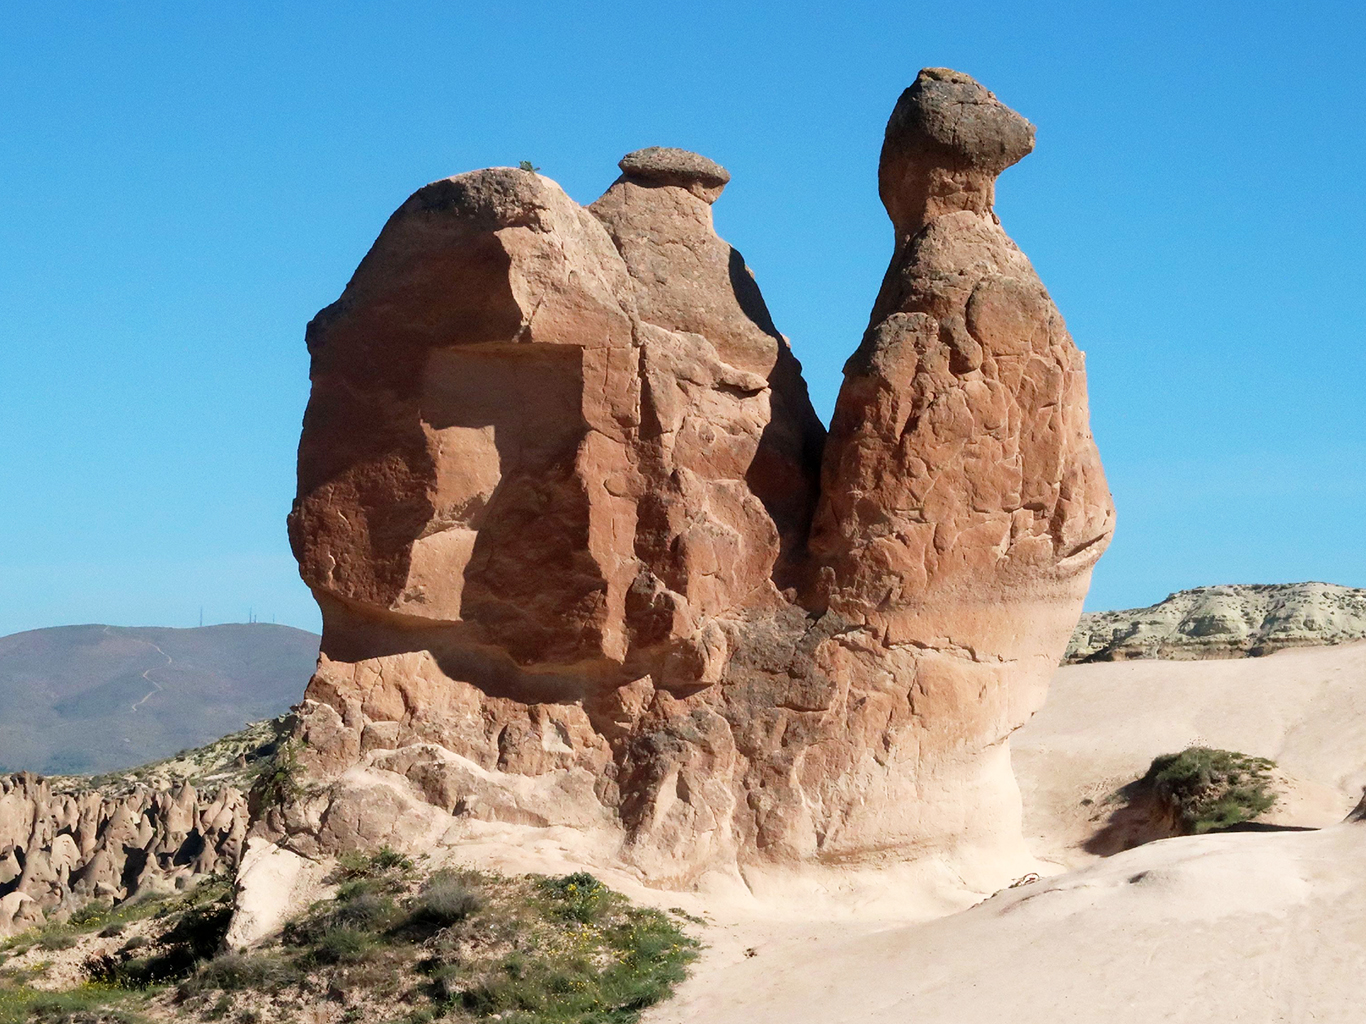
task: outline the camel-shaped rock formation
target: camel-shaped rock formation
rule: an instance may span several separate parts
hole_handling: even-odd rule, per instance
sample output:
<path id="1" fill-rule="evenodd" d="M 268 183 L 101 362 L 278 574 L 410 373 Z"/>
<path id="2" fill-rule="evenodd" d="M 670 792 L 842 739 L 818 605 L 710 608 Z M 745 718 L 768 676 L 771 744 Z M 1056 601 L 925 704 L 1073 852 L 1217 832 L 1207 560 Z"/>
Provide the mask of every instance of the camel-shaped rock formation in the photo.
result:
<path id="1" fill-rule="evenodd" d="M 900 98 L 888 124 L 879 172 L 880 194 L 895 227 L 895 249 L 867 331 L 849 362 L 828 436 L 813 410 L 797 363 L 740 255 L 714 232 L 711 209 L 730 175 L 696 153 L 654 147 L 624 157 L 621 177 L 587 209 L 539 173 L 500 167 L 427 184 L 393 214 L 341 297 L 308 325 L 313 389 L 304 422 L 290 541 L 324 615 L 322 654 L 303 707 L 299 755 L 316 783 L 306 796 L 258 810 L 257 831 L 306 856 L 369 845 L 430 842 L 402 824 L 418 800 L 455 836 L 478 821 L 570 827 L 609 836 L 620 859 L 656 885 L 688 885 L 710 870 L 859 863 L 1022 850 L 1007 738 L 1040 705 L 1113 527 L 1113 508 L 1089 429 L 1083 359 L 1031 264 L 1003 231 L 992 209 L 995 177 L 1032 150 L 1034 128 L 969 76 L 928 68 Z"/>

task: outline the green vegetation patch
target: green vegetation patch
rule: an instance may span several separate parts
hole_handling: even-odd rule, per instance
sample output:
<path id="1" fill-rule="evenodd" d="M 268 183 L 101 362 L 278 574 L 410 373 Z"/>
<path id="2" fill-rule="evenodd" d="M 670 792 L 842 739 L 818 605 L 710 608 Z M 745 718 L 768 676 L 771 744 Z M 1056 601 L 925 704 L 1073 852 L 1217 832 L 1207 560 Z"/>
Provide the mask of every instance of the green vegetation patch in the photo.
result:
<path id="1" fill-rule="evenodd" d="M 231 918 L 232 908 L 230 883 L 223 876 L 213 876 L 180 898 L 160 903 L 152 913 L 156 926 L 154 936 L 133 936 L 114 952 L 87 957 L 83 967 L 85 974 L 92 982 L 110 989 L 149 990 L 189 976 L 204 962 L 219 952 Z"/>
<path id="2" fill-rule="evenodd" d="M 1171 810 L 1185 834 L 1198 834 L 1252 820 L 1273 806 L 1277 797 L 1271 788 L 1273 761 L 1233 751 L 1191 746 L 1177 754 L 1167 754 L 1155 758 L 1141 782 L 1149 787 L 1157 800 Z"/>
<path id="3" fill-rule="evenodd" d="M 332 878 L 340 882 L 335 897 L 321 901 L 287 927 L 277 944 L 245 953 L 225 953 L 203 964 L 177 987 L 179 1012 L 190 1018 L 248 1008 L 259 993 L 269 993 L 277 1007 L 305 1006 L 321 997 L 345 1002 L 353 1019 L 478 1021 L 490 1018 L 514 1024 L 631 1024 L 643 1009 L 667 997 L 697 953 L 697 943 L 685 935 L 670 915 L 634 906 L 592 876 L 582 873 L 559 878 L 513 878 L 445 868 L 422 878 L 408 860 L 381 854 L 369 859 L 347 858 Z"/>
<path id="4" fill-rule="evenodd" d="M 278 806 L 299 798 L 304 792 L 302 781 L 303 769 L 299 761 L 297 741 L 289 740 L 280 745 L 270 760 L 262 767 L 252 786 L 251 803 L 253 807 L 267 807 Z"/>
<path id="5" fill-rule="evenodd" d="M 461 869 L 419 870 L 408 858 L 384 851 L 344 858 L 330 878 L 335 892 L 289 923 L 278 938 L 250 951 L 224 951 L 223 942 L 231 912 L 231 884 L 215 877 L 187 893 L 149 900 L 132 908 L 92 904 L 75 912 L 69 922 L 29 933 L 27 949 L 61 949 L 102 936 L 97 952 L 73 950 L 87 980 L 61 992 L 40 991 L 31 984 L 47 964 L 0 965 L 0 1024 L 35 1021 L 53 1024 L 133 1024 L 137 1022 L 293 1020 L 323 1003 L 341 1006 L 341 1020 L 361 1022 L 485 1021 L 515 1024 L 632 1024 L 643 1009 L 667 997 L 697 954 L 698 944 L 680 930 L 685 914 L 637 907 L 590 874 L 513 878 Z M 144 919 L 126 936 L 117 928 L 135 916 Z"/>
<path id="6" fill-rule="evenodd" d="M 97 1021 L 101 1024 L 142 1024 L 145 1017 L 121 1005 L 131 1000 L 129 992 L 96 984 L 84 984 L 66 991 L 49 992 L 27 987 L 14 987 L 0 980 L 0 1024 L 23 1024 L 27 1022 L 41 1022 L 45 1024 L 84 1024 L 89 1021 Z"/>

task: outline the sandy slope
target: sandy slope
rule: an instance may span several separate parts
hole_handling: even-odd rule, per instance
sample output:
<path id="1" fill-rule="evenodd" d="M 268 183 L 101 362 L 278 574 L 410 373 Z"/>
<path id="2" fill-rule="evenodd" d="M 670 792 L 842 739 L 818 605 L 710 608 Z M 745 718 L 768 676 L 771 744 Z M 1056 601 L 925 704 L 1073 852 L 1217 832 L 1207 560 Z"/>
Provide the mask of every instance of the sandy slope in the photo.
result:
<path id="1" fill-rule="evenodd" d="M 808 1024 L 842 1022 L 942 1024 L 1184 1021 L 1358 1022 L 1366 1019 L 1356 984 L 1366 966 L 1366 823 L 1334 825 L 1319 831 L 1239 833 L 1163 840 L 1101 860 L 1075 846 L 1105 823 L 1079 801 L 1095 800 L 1141 772 L 1154 755 L 1198 742 L 1274 757 L 1298 783 L 1283 817 L 1305 824 L 1337 822 L 1358 801 L 1366 774 L 1366 643 L 1344 647 L 1287 651 L 1262 659 L 1173 663 L 1145 662 L 1075 666 L 1060 670 L 1045 709 L 1015 737 L 1015 761 L 1025 803 L 1025 829 L 1039 855 L 1080 868 L 997 894 L 972 909 L 936 920 L 897 924 L 870 913 L 840 917 L 815 911 L 803 920 L 771 920 L 743 900 L 711 901 L 710 948 L 676 999 L 647 1015 L 649 1024 Z"/>
<path id="2" fill-rule="evenodd" d="M 782 939 L 758 933 L 749 957 L 722 941 L 677 999 L 646 1017 L 653 1024 L 715 1023 L 797 1024 L 837 1022 L 959 1024 L 1000 1021 L 1023 1024 L 1273 1021 L 1360 1022 L 1365 1016 L 1357 983 L 1366 967 L 1366 825 L 1351 824 L 1314 832 L 1246 833 L 1163 840 L 1102 861 L 1088 868 L 1000 894 L 974 909 L 927 924 L 885 928 L 788 929 Z"/>
<path id="3" fill-rule="evenodd" d="M 1201 661 L 1137 661 L 1066 666 L 1054 676 L 1044 708 L 1012 738 L 1012 760 L 1023 798 L 1025 834 L 1039 857 L 1072 867 L 1093 859 L 1077 846 L 1104 824 L 1103 800 L 1115 789 L 1141 775 L 1154 756 L 1200 743 L 1275 759 L 1296 784 L 1269 819 L 1285 824 L 1324 826 L 1341 820 L 1361 798 L 1366 781 L 1366 642 L 1341 646 L 1287 650 L 1262 658 Z"/>

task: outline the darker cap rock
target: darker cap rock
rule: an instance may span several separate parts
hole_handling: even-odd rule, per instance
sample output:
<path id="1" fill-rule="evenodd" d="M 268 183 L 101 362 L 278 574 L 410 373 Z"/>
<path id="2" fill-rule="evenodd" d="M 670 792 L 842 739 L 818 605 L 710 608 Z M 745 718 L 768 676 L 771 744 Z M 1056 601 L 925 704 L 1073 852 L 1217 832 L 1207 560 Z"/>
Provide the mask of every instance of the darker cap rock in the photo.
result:
<path id="1" fill-rule="evenodd" d="M 887 126 L 885 145 L 939 157 L 952 167 L 980 171 L 995 176 L 1030 153 L 1034 147 L 1035 128 L 1030 122 L 997 99 L 988 89 L 966 74 L 945 68 L 924 68 L 899 99 Z"/>
<path id="2" fill-rule="evenodd" d="M 665 147 L 648 147 L 628 154 L 620 160 L 618 166 L 628 180 L 645 185 L 669 185 L 681 187 L 709 203 L 715 202 L 730 179 L 730 174 L 719 164 L 699 154 L 682 149 Z"/>

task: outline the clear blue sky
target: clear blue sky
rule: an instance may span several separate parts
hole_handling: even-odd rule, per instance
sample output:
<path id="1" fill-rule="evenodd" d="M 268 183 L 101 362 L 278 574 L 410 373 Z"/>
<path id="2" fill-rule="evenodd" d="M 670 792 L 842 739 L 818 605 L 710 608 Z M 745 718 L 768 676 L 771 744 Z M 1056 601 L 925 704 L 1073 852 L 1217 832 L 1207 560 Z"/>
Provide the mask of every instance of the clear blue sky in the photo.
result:
<path id="1" fill-rule="evenodd" d="M 898 94 L 925 64 L 969 71 L 1039 126 L 1037 151 L 1002 179 L 997 212 L 1040 271 L 1089 360 L 1093 423 L 1121 516 L 1115 542 L 1096 572 L 1090 608 L 1135 606 L 1200 583 L 1321 579 L 1366 587 L 1364 172 L 1366 161 L 1366 19 L 1358 3 L 865 3 L 861 4 L 43 3 L 0 6 L 0 632 L 74 622 L 182 625 L 259 617 L 314 628 L 318 614 L 295 574 L 285 537 L 298 430 L 308 388 L 303 324 L 337 295 L 390 212 L 424 182 L 473 168 L 532 160 L 582 203 L 605 189 L 623 152 L 654 143 L 697 149 L 728 166 L 734 180 L 715 210 L 719 231 L 744 253 L 803 364 L 819 411 L 829 416 L 844 360 L 859 338 L 890 251 L 891 231 L 876 197 L 875 168 L 884 122 Z"/>

